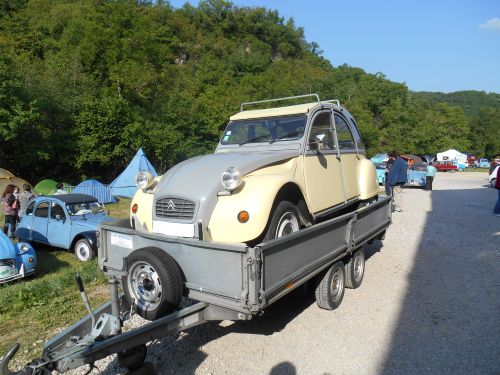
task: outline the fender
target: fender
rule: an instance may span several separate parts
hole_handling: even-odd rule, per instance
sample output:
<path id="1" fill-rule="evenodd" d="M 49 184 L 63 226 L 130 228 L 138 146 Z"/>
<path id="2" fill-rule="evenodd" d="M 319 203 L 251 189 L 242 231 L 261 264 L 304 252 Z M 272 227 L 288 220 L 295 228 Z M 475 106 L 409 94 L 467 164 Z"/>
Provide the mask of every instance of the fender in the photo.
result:
<path id="1" fill-rule="evenodd" d="M 359 186 L 360 200 L 365 200 L 373 197 L 379 194 L 379 188 L 376 169 L 373 163 L 367 159 L 363 158 L 359 161 L 358 170 L 358 180 Z"/>
<path id="2" fill-rule="evenodd" d="M 214 241 L 227 242 L 246 242 L 250 240 L 258 238 L 264 231 L 268 223 L 272 208 L 276 198 L 281 189 L 285 184 L 292 183 L 300 190 L 298 183 L 288 176 L 266 174 L 268 175 L 250 175 L 245 177 L 243 185 L 229 196 L 219 196 L 209 222 L 208 229 L 210 235 Z M 239 223 L 237 214 L 241 211 L 248 211 L 250 219 L 245 223 Z"/>
<path id="3" fill-rule="evenodd" d="M 76 235 L 73 239 L 69 248 L 71 250 L 72 250 L 76 242 L 81 239 L 84 238 L 88 240 L 91 246 L 94 251 L 97 251 L 97 240 L 96 231 L 84 231 L 86 232 L 81 232 Z"/>

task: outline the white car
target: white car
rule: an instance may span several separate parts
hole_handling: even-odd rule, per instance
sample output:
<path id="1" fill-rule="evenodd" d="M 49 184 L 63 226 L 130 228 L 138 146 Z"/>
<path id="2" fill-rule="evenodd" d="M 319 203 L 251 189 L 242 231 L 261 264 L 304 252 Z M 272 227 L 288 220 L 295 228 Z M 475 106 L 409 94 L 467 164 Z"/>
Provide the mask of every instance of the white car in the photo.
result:
<path id="1" fill-rule="evenodd" d="M 497 173 L 499 168 L 500 168 L 500 165 L 498 165 L 493 169 L 492 173 L 489 176 L 489 180 L 491 187 L 495 188 L 496 180 Z"/>

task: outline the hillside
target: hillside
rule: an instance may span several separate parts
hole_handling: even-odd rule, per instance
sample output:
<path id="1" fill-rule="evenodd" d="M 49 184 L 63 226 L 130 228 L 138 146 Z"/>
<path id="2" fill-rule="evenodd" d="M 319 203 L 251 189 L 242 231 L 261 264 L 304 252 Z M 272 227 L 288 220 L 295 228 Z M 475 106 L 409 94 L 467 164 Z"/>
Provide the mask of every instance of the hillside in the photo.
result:
<path id="1" fill-rule="evenodd" d="M 355 117 L 362 132 L 369 154 L 393 149 L 409 153 L 432 154 L 450 148 L 476 151 L 481 157 L 500 153 L 500 136 L 491 137 L 496 127 L 490 120 L 500 118 L 497 108 L 489 107 L 492 112 L 467 118 L 463 109 L 445 102 L 422 100 L 420 93 L 411 93 L 405 85 L 389 81 L 383 74 L 369 75 L 361 69 L 345 65 L 335 68 L 322 56 L 318 44 L 305 39 L 304 30 L 275 11 L 260 7 L 237 7 L 223 0 L 205 0 L 195 7 L 188 4 L 178 10 L 167 2 L 92 0 L 17 0 L 0 3 L 0 134 L 4 142 L 0 143 L 0 165 L 33 182 L 47 177 L 75 183 L 84 178 L 96 178 L 110 183 L 141 146 L 158 171 L 163 172 L 180 161 L 193 156 L 212 152 L 230 115 L 238 112 L 241 102 L 318 92 L 322 99 L 338 98 Z"/>
<path id="2" fill-rule="evenodd" d="M 414 95 L 419 99 L 430 102 L 434 104 L 443 102 L 459 106 L 464 110 L 466 116 L 472 117 L 478 115 L 481 107 L 490 107 L 499 110 L 500 108 L 500 94 L 496 93 L 487 93 L 483 91 L 460 91 L 449 93 L 431 92 L 414 92 Z"/>

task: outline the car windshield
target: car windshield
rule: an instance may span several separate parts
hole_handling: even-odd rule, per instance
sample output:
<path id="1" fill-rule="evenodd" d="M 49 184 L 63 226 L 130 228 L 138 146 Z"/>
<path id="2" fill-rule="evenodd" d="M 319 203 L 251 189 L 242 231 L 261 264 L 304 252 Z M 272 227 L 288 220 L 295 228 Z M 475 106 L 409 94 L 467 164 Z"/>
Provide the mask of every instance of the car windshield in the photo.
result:
<path id="1" fill-rule="evenodd" d="M 79 203 L 71 204 L 66 206 L 69 214 L 72 216 L 77 216 L 89 214 L 95 214 L 104 210 L 103 206 L 96 202 L 88 202 L 84 203 Z"/>
<path id="2" fill-rule="evenodd" d="M 305 128 L 306 120 L 306 116 L 289 116 L 285 117 L 276 117 L 264 119 L 245 120 L 237 121 L 231 121 L 228 125 L 222 137 L 221 143 L 226 145 L 233 144 L 243 145 L 249 143 L 254 143 L 286 141 L 299 139 L 303 136 Z"/>

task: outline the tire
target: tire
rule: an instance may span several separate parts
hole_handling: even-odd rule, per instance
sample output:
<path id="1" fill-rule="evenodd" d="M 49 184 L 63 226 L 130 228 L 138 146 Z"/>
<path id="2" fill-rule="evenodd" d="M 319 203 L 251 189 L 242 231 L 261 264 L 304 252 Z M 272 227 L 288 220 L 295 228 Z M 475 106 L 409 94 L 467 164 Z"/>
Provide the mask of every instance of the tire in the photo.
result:
<path id="1" fill-rule="evenodd" d="M 293 233 L 300 230 L 300 222 L 298 210 L 295 205 L 288 201 L 281 201 L 276 207 L 273 212 L 267 231 L 264 238 L 264 241 L 282 237 Z"/>
<path id="2" fill-rule="evenodd" d="M 75 243 L 73 250 L 75 254 L 75 255 L 79 260 L 83 262 L 88 261 L 94 258 L 95 254 L 90 243 L 87 239 L 83 238 L 82 238 Z"/>
<path id="3" fill-rule="evenodd" d="M 463 168 L 459 168 L 458 170 L 459 172 L 463 172 L 465 170 Z"/>
<path id="4" fill-rule="evenodd" d="M 496 178 L 493 178 L 490 182 L 491 187 L 494 188 L 496 187 Z"/>
<path id="5" fill-rule="evenodd" d="M 122 285 L 126 299 L 130 304 L 134 304 L 137 314 L 146 319 L 152 321 L 164 316 L 174 311 L 179 305 L 182 299 L 183 285 L 180 269 L 175 260 L 168 254 L 160 249 L 151 247 L 138 250 L 133 252 L 127 257 L 128 271 L 126 275 L 122 277 Z"/>
<path id="6" fill-rule="evenodd" d="M 131 371 L 137 369 L 143 365 L 147 354 L 147 348 L 145 344 L 144 344 L 128 349 L 118 353 L 117 358 L 117 363 L 118 367 L 122 368 L 126 368 Z"/>
<path id="7" fill-rule="evenodd" d="M 363 279 L 365 267 L 365 256 L 364 251 L 361 247 L 360 249 L 356 250 L 345 265 L 345 285 L 347 288 L 354 289 L 358 288 L 361 284 Z"/>
<path id="8" fill-rule="evenodd" d="M 317 286 L 315 294 L 317 303 L 320 308 L 328 310 L 334 310 L 341 304 L 345 290 L 345 275 L 343 262 L 339 261 L 334 264 L 333 265 L 324 276 Z"/>

